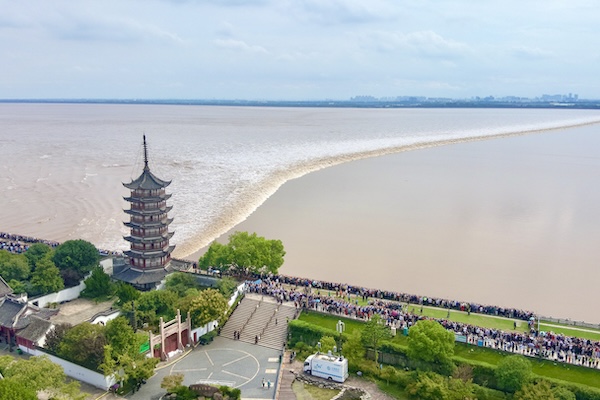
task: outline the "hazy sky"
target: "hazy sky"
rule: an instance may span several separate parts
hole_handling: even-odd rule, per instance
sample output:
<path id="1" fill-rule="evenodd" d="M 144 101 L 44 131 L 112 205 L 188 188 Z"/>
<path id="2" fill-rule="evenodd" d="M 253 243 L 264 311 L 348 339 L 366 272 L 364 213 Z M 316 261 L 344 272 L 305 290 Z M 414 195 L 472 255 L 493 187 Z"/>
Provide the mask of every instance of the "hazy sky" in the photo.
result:
<path id="1" fill-rule="evenodd" d="M 455 97 L 515 95 L 533 97 L 546 93 L 577 93 L 582 98 L 600 98 L 600 2 L 596 0 L 411 0 L 119 0 L 22 0 L 0 0 L 0 98 L 185 98 L 208 99 L 347 99 L 356 95 L 391 96 L 412 95 Z"/>

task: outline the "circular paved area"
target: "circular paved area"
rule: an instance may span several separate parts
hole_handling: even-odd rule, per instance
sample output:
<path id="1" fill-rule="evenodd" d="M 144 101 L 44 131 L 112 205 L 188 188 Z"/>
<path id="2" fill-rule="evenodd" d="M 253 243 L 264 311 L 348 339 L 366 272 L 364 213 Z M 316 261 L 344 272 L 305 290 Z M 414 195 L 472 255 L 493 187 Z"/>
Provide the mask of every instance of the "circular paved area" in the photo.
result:
<path id="1" fill-rule="evenodd" d="M 240 388 L 255 379 L 259 373 L 260 364 L 257 358 L 248 352 L 240 349 L 220 348 L 212 349 L 207 347 L 185 358 L 171 366 L 170 374 L 182 373 L 186 378 L 186 382 L 191 381 L 189 384 L 209 384 L 224 385 L 236 388 Z"/>
<path id="2" fill-rule="evenodd" d="M 200 346 L 194 349 L 180 359 L 158 369 L 153 377 L 135 393 L 125 396 L 133 400 L 159 400 L 167 392 L 159 386 L 165 376 L 177 373 L 182 373 L 184 377 L 183 384 L 187 386 L 194 384 L 214 384 L 231 386 L 242 390 L 242 399 L 275 399 L 275 386 L 280 365 L 279 360 L 280 351 L 217 336 L 213 342 L 205 346 Z M 271 382 L 271 388 L 262 388 L 263 379 Z"/>

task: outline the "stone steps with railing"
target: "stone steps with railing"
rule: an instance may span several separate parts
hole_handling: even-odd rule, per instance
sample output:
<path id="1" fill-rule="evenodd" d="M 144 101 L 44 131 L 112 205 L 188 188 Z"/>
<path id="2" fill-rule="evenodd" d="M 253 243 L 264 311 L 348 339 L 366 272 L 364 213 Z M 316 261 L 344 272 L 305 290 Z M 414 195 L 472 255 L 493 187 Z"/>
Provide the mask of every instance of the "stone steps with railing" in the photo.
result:
<path id="1" fill-rule="evenodd" d="M 227 322 L 221 331 L 221 336 L 228 338 L 233 339 L 235 331 L 239 332 L 240 336 L 239 340 L 249 343 L 255 343 L 256 338 L 260 337 L 257 344 L 262 346 L 277 349 L 281 349 L 287 338 L 287 322 L 295 318 L 296 310 L 293 303 L 285 304 L 278 304 L 272 297 L 248 294 L 243 300 L 232 314 Z"/>

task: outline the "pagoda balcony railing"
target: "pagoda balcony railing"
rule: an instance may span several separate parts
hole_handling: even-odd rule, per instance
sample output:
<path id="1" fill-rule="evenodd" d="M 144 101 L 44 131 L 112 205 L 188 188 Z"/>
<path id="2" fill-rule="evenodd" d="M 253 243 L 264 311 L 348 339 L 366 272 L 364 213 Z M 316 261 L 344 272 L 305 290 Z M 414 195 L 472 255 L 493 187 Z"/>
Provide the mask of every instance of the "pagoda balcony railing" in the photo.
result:
<path id="1" fill-rule="evenodd" d="M 169 242 L 167 241 L 163 241 L 159 243 L 151 243 L 153 244 L 147 243 L 133 243 L 131 246 L 131 250 L 143 251 L 156 250 L 163 250 L 167 248 L 169 244 Z"/>
<path id="2" fill-rule="evenodd" d="M 163 202 L 155 203 L 135 203 L 135 202 L 131 204 L 131 209 L 134 210 L 138 210 L 142 211 L 147 210 L 156 210 L 160 209 L 162 210 L 166 209 L 167 205 L 166 206 L 166 201 L 161 201 Z"/>
<path id="3" fill-rule="evenodd" d="M 145 189 L 138 189 L 131 191 L 131 193 L 132 197 L 136 197 L 140 198 L 147 197 L 155 197 L 160 196 L 165 194 L 165 189 L 153 189 L 149 190 Z"/>
<path id="4" fill-rule="evenodd" d="M 168 220 L 167 212 L 162 214 L 150 216 L 146 216 L 132 215 L 130 220 L 132 221 L 130 222 L 141 223 L 158 223 L 167 224 Z"/>
<path id="5" fill-rule="evenodd" d="M 131 261 L 131 265 L 136 267 L 147 268 L 161 267 L 165 265 L 166 263 L 165 259 L 164 258 L 148 260 L 132 258 Z"/>
<path id="6" fill-rule="evenodd" d="M 169 228 L 165 226 L 165 227 L 150 229 L 132 229 L 131 232 L 131 236 L 139 237 L 142 238 L 160 236 L 167 234 Z"/>

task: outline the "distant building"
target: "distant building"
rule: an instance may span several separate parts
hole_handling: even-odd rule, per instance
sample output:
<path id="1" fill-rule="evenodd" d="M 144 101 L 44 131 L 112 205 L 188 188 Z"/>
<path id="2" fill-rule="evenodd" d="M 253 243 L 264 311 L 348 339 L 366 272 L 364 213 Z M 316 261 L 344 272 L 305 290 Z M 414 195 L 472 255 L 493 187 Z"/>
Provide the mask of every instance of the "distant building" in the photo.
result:
<path id="1" fill-rule="evenodd" d="M 124 265 L 115 265 L 113 278 L 132 284 L 139 289 L 146 290 L 154 288 L 167 274 L 170 266 L 171 254 L 175 247 L 168 242 L 174 234 L 168 230 L 173 219 L 168 217 L 168 212 L 173 208 L 167 205 L 167 200 L 172 196 L 164 191 L 171 181 L 165 181 L 155 176 L 150 170 L 148 163 L 148 155 L 145 134 L 143 138 L 144 158 L 144 169 L 139 177 L 123 185 L 130 190 L 130 196 L 123 198 L 130 203 L 130 208 L 124 211 L 131 219 L 124 223 L 130 230 L 130 234 L 123 238 L 130 243 L 130 250 L 125 252 L 128 262 Z"/>

